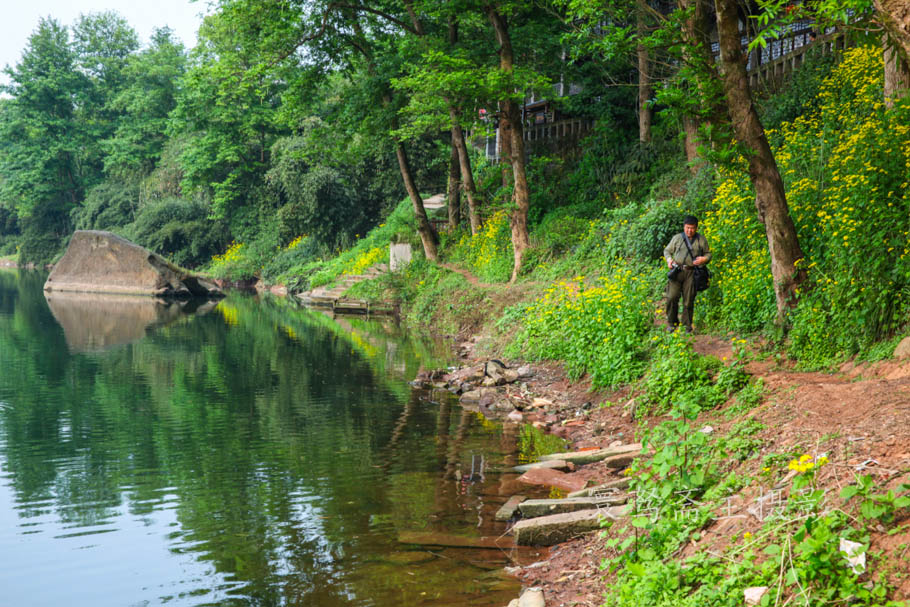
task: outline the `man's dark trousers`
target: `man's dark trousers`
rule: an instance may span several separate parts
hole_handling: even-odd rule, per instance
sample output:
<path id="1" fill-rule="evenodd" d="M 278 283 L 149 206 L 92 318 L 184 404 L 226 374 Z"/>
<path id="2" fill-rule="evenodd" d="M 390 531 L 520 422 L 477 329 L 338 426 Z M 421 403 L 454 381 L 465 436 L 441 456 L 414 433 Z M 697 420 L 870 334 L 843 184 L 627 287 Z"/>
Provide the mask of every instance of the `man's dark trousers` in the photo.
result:
<path id="1" fill-rule="evenodd" d="M 695 293 L 694 270 L 690 268 L 682 268 L 678 274 L 675 280 L 668 280 L 666 295 L 667 299 L 666 309 L 668 325 L 674 329 L 679 323 L 679 303 L 681 297 L 683 306 L 681 317 L 683 325 L 690 331 L 693 326 Z"/>

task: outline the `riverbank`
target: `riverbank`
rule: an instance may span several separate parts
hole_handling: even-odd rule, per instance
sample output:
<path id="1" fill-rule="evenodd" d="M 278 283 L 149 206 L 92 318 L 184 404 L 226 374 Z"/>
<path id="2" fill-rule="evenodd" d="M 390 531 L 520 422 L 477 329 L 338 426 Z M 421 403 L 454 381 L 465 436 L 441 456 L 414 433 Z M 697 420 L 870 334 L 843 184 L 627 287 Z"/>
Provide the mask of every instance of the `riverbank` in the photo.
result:
<path id="1" fill-rule="evenodd" d="M 687 417 L 649 404 L 648 383 L 658 380 L 652 373 L 617 390 L 594 390 L 589 375 L 573 381 L 563 364 L 505 360 L 510 369 L 524 368 L 521 379 L 472 404 L 491 417 L 529 423 L 565 438 L 574 452 L 650 438 L 656 455 L 642 457 L 625 472 L 639 491 L 667 485 L 668 479 L 685 477 L 700 469 L 712 476 L 687 489 L 673 483 L 673 494 L 647 506 L 666 516 L 673 508 L 688 511 L 698 520 L 675 531 L 681 535 L 643 575 L 629 576 L 629 565 L 640 561 L 639 552 L 626 544 L 626 537 L 652 537 L 666 530 L 660 515 L 614 523 L 600 533 L 588 533 L 553 547 L 547 561 L 508 569 L 527 587 L 541 588 L 547 606 L 614 604 L 625 593 L 642 591 L 638 586 L 667 567 L 685 569 L 695 562 L 707 562 L 712 572 L 730 576 L 730 567 L 738 567 L 733 586 L 722 589 L 731 604 L 741 604 L 747 588 L 770 588 L 780 601 L 834 590 L 851 593 L 867 586 L 895 601 L 910 599 L 910 581 L 905 574 L 910 553 L 910 512 L 905 496 L 910 474 L 910 344 L 905 340 L 889 359 L 873 363 L 849 361 L 833 372 L 802 372 L 776 350 L 730 336 L 697 335 L 694 339 L 682 338 L 693 358 L 714 361 L 711 382 L 722 381 L 732 367 L 741 371 L 739 386 L 715 406 L 698 407 Z M 472 374 L 501 352 L 504 336 L 497 334 L 495 313 L 478 325 L 475 312 L 466 312 L 455 347 L 463 366 L 436 381 Z M 786 556 L 795 564 L 773 570 L 762 550 L 771 552 L 784 541 L 800 546 L 800 528 L 810 516 L 824 522 L 832 537 L 822 548 L 838 564 L 825 572 L 809 561 L 798 567 L 803 555 Z M 614 470 L 596 462 L 564 474 L 586 487 L 621 478 Z M 840 537 L 857 539 L 867 560 L 864 571 L 856 574 L 840 552 Z M 687 449 L 704 456 L 691 462 L 666 461 L 666 447 Z M 688 504 L 672 499 L 676 492 L 690 490 L 696 497 Z M 868 504 L 886 503 L 891 490 L 891 502 L 874 511 Z M 790 580 L 807 580 L 803 587 L 786 579 L 791 568 Z M 517 299 L 500 293 L 496 301 Z M 667 433 L 674 424 L 677 435 Z"/>

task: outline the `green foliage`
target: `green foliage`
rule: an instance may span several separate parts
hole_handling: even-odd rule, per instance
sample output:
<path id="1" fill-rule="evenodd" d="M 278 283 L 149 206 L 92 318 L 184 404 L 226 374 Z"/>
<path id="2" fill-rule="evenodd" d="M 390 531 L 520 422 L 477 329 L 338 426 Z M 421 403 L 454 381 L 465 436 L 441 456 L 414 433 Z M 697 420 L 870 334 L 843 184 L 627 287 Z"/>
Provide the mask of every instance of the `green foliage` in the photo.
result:
<path id="1" fill-rule="evenodd" d="M 504 282 L 510 279 L 514 260 L 508 212 L 501 208 L 486 219 L 481 230 L 475 235 L 466 232 L 452 249 L 451 254 L 453 260 L 463 263 L 477 276 L 485 281 L 496 282 Z"/>
<path id="2" fill-rule="evenodd" d="M 651 283 L 656 279 L 652 272 L 632 270 L 618 266 L 589 285 L 583 276 L 554 284 L 528 308 L 524 327 L 519 331 L 509 349 L 512 354 L 520 353 L 529 358 L 564 360 L 570 376 L 577 378 L 585 373 L 590 374 L 593 386 L 613 386 L 636 379 L 644 369 L 645 338 L 652 325 Z"/>
<path id="3" fill-rule="evenodd" d="M 760 113 L 763 126 L 768 130 L 775 131 L 787 122 L 791 122 L 800 116 L 816 110 L 819 103 L 819 93 L 823 82 L 830 74 L 835 62 L 835 55 L 822 53 L 820 49 L 814 49 L 806 54 L 800 69 L 794 72 L 785 89 L 760 101 Z"/>
<path id="4" fill-rule="evenodd" d="M 137 210 L 139 195 L 139 188 L 135 185 L 111 182 L 103 182 L 89 191 L 83 205 L 73 210 L 72 217 L 75 228 L 81 230 L 112 230 L 125 227 L 133 222 Z"/>
<path id="5" fill-rule="evenodd" d="M 899 103 L 889 110 L 881 101 L 881 49 L 861 46 L 847 51 L 842 60 L 819 85 L 815 101 L 807 106 L 807 113 L 782 125 L 780 131 L 771 135 L 777 146 L 775 153 L 787 190 L 788 204 L 806 257 L 799 266 L 809 274 L 796 309 L 790 317 L 790 353 L 808 367 L 825 366 L 871 347 L 874 343 L 897 332 L 906 320 L 906 295 L 910 279 L 903 262 L 908 254 L 906 234 L 910 233 L 910 188 L 907 177 L 910 130 L 906 126 L 910 104 Z M 703 225 L 715 255 L 712 264 L 714 281 L 701 306 L 709 320 L 738 331 L 754 331 L 772 323 L 776 314 L 765 232 L 755 215 L 754 198 L 743 166 L 725 171 Z"/>
<path id="6" fill-rule="evenodd" d="M 711 409 L 723 399 L 720 390 L 715 389 L 712 379 L 713 373 L 720 366 L 718 360 L 698 355 L 693 348 L 691 338 L 681 331 L 675 331 L 671 333 L 655 331 L 651 336 L 652 356 L 644 384 L 645 391 L 644 395 L 649 406 L 636 410 L 641 413 L 648 411 L 666 411 L 673 405 L 678 403 L 695 406 L 700 409 Z"/>
<path id="7" fill-rule="evenodd" d="M 214 222 L 209 219 L 209 207 L 204 202 L 175 198 L 146 203 L 138 209 L 135 221 L 126 232 L 136 243 L 162 255 L 179 265 L 187 267 L 197 267 L 207 262 L 220 249 L 227 238 L 227 234 L 224 223 L 219 221 Z"/>
<path id="8" fill-rule="evenodd" d="M 840 499 L 849 500 L 859 495 L 858 506 L 859 516 L 868 522 L 875 522 L 887 524 L 893 524 L 899 511 L 910 508 L 910 497 L 907 493 L 910 489 L 910 484 L 901 484 L 896 491 L 890 489 L 884 493 L 875 493 L 876 486 L 874 478 L 870 475 L 863 475 L 855 477 L 855 483 L 844 487 L 840 493 Z M 905 493 L 899 496 L 898 493 Z"/>
<path id="9" fill-rule="evenodd" d="M 609 256 L 631 259 L 647 264 L 663 257 L 663 250 L 674 234 L 682 232 L 682 221 L 684 216 L 692 211 L 684 208 L 682 201 L 662 200 L 639 204 L 632 204 L 605 212 L 603 246 L 605 254 Z"/>

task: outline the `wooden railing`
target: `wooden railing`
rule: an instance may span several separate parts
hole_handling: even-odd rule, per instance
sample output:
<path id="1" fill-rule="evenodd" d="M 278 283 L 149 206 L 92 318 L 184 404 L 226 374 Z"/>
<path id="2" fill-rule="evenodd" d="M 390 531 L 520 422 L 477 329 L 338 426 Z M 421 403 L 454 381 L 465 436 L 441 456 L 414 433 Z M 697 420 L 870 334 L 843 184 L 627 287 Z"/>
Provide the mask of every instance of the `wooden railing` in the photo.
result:
<path id="1" fill-rule="evenodd" d="M 755 87 L 761 85 L 779 85 L 792 73 L 804 63 L 809 52 L 818 52 L 829 54 L 846 47 L 846 38 L 838 33 L 831 33 L 823 36 L 819 36 L 816 40 L 800 44 L 796 37 L 786 38 L 776 41 L 780 47 L 776 54 L 770 44 L 764 49 L 756 49 L 750 57 L 750 64 L 748 69 L 750 86 Z M 756 56 L 760 50 L 764 53 L 759 57 L 765 60 L 759 60 Z"/>
<path id="2" fill-rule="evenodd" d="M 556 140 L 570 138 L 576 139 L 591 129 L 593 125 L 593 120 L 577 118 L 572 118 L 554 122 L 527 126 L 524 130 L 524 142 L 531 143 L 544 140 Z"/>

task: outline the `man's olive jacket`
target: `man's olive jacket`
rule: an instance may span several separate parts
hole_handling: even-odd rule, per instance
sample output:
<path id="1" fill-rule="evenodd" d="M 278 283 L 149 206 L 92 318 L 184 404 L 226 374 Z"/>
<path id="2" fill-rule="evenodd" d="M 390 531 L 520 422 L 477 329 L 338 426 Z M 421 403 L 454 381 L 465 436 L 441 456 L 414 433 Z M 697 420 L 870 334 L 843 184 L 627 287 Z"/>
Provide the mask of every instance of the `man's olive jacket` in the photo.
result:
<path id="1" fill-rule="evenodd" d="M 664 257 L 668 262 L 672 260 L 678 265 L 693 266 L 693 257 L 690 256 L 682 233 L 675 234 L 670 242 L 664 250 Z M 697 233 L 690 240 L 692 251 L 695 257 L 703 256 L 706 257 L 705 264 L 711 260 L 711 253 L 706 239 L 701 233 Z"/>

